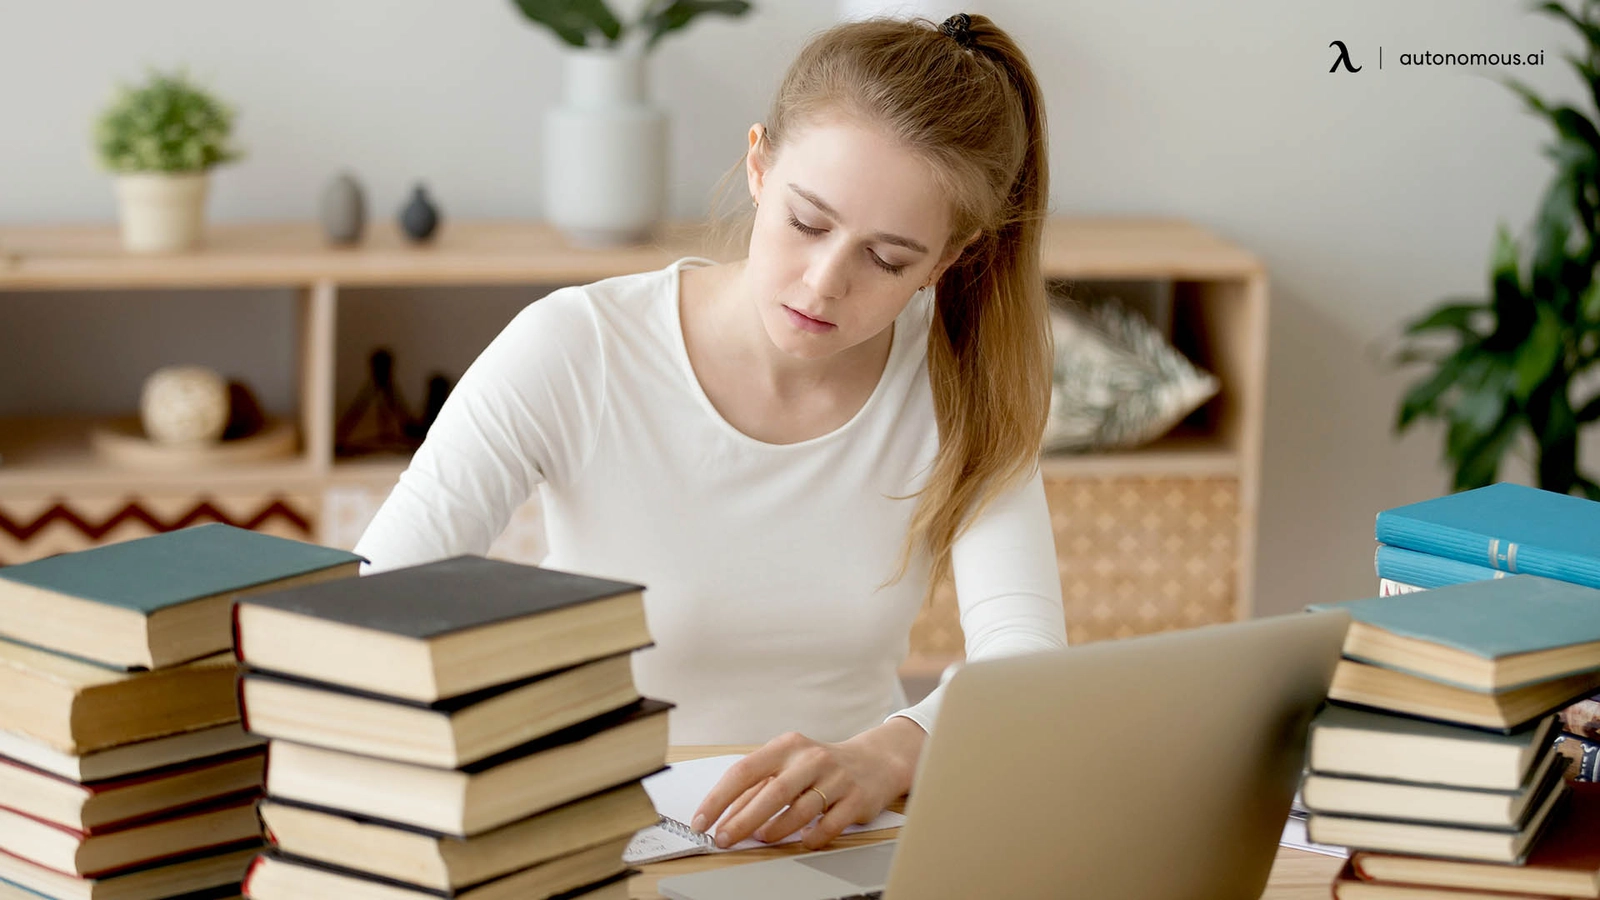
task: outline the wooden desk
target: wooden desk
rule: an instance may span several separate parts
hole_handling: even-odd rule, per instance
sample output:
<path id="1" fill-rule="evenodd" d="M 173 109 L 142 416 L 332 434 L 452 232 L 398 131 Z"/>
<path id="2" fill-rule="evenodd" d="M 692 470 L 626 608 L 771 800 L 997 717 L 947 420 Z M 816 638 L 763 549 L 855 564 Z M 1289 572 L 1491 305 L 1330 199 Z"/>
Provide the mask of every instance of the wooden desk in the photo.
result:
<path id="1" fill-rule="evenodd" d="M 1323 900 L 1330 896 L 1330 884 L 1343 863 L 1340 859 L 1280 847 L 1266 890 L 1260 900 Z M 705 855 L 678 859 L 641 867 L 641 873 L 630 880 L 629 895 L 634 900 L 663 900 L 656 889 L 657 882 L 663 877 L 770 859 L 807 852 L 798 844 L 722 855 Z M 746 753 L 754 748 L 746 746 L 673 747 L 669 753 L 669 762 L 734 753 Z M 840 849 L 874 843 L 896 837 L 897 829 L 877 832 L 843 836 L 830 845 L 829 849 Z M 903 811 L 902 804 L 897 802 L 893 809 Z"/>

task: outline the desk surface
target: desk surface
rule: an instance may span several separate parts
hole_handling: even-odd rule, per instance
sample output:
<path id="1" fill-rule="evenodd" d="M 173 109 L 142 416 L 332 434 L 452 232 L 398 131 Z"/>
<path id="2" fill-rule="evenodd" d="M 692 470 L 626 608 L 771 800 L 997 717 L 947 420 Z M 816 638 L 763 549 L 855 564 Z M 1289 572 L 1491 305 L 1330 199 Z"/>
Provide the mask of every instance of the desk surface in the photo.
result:
<path id="1" fill-rule="evenodd" d="M 1260 900 L 1322 900 L 1330 896 L 1330 884 L 1343 863 L 1340 859 L 1280 847 L 1266 890 Z M 704 855 L 673 860 L 641 867 L 641 873 L 630 880 L 630 897 L 634 900 L 661 900 L 656 888 L 657 881 L 664 877 L 716 868 L 726 865 L 753 862 L 806 852 L 797 844 L 721 855 Z M 669 762 L 732 753 L 746 753 L 754 748 L 745 746 L 702 746 L 698 747 L 674 747 L 669 753 Z M 842 849 L 893 838 L 897 831 L 887 831 L 843 836 L 830 845 L 829 849 Z M 892 809 L 901 810 L 898 802 Z"/>

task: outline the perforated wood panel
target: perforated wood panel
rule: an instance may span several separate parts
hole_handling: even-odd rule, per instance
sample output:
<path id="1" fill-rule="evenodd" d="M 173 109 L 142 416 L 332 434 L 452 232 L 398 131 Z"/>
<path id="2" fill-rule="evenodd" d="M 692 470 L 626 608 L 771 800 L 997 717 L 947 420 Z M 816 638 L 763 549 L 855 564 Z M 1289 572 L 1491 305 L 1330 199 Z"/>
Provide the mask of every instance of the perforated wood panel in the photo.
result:
<path id="1" fill-rule="evenodd" d="M 1055 538 L 1070 643 L 1077 644 L 1234 620 L 1239 531 L 1238 514 L 1239 482 L 1231 477 L 1142 477 L 1047 479 L 1046 490 Z M 925 667 L 964 655 L 954 592 L 947 584 L 912 629 L 912 665 Z"/>

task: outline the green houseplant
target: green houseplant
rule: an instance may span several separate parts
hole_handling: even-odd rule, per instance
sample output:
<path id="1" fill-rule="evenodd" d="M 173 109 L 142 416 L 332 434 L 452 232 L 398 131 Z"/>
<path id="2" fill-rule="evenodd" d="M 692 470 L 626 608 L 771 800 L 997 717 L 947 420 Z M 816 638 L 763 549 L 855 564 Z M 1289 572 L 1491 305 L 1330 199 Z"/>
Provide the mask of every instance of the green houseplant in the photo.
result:
<path id="1" fill-rule="evenodd" d="M 563 91 L 560 103 L 545 114 L 542 194 L 548 219 L 575 244 L 598 246 L 645 243 L 666 212 L 668 125 L 665 112 L 649 101 L 644 64 L 651 51 L 665 36 L 683 29 L 704 13 L 740 17 L 752 6 L 743 0 L 646 0 L 635 18 L 623 22 L 603 0 L 514 0 L 525 19 L 554 33 L 562 46 Z"/>
<path id="2" fill-rule="evenodd" d="M 684 28 L 702 14 L 717 14 L 738 17 L 748 12 L 752 5 L 744 0 L 648 0 L 633 21 L 624 23 L 603 0 L 513 0 L 526 18 L 549 29 L 567 45 L 579 48 L 618 47 L 637 34 L 643 37 L 645 50 L 653 49 L 660 40 L 670 33 Z"/>
<path id="3" fill-rule="evenodd" d="M 131 252 L 176 252 L 196 246 L 200 240 L 210 168 L 239 158 L 240 151 L 230 143 L 234 117 L 231 109 L 191 81 L 184 72 L 151 72 L 141 84 L 122 86 L 95 124 L 94 141 L 99 164 L 116 177 L 124 247 Z"/>
<path id="4" fill-rule="evenodd" d="M 1600 206 L 1600 131 L 1589 116 L 1571 105 L 1547 103 L 1524 85 L 1508 79 L 1504 83 L 1521 97 L 1530 111 L 1551 125 L 1555 134 L 1544 150 L 1555 167 L 1526 240 L 1520 243 L 1503 224 L 1498 229 L 1490 270 L 1491 295 L 1486 299 L 1450 298 L 1407 324 L 1397 361 L 1403 365 L 1424 364 L 1430 369 L 1410 387 L 1399 408 L 1395 429 L 1401 432 L 1422 419 L 1442 420 L 1447 426 L 1444 454 L 1454 468 L 1454 490 L 1465 490 L 1495 482 L 1504 456 L 1530 437 L 1534 448 L 1533 468 L 1542 489 L 1600 499 L 1600 482 L 1579 470 L 1579 435 L 1600 416 L 1600 394 L 1581 397 L 1583 378 L 1600 360 Z M 1586 99 L 1600 109 L 1600 0 L 1584 0 L 1576 13 L 1557 2 L 1545 2 L 1531 8 L 1570 24 L 1582 38 L 1582 53 L 1564 55 L 1587 89 Z"/>

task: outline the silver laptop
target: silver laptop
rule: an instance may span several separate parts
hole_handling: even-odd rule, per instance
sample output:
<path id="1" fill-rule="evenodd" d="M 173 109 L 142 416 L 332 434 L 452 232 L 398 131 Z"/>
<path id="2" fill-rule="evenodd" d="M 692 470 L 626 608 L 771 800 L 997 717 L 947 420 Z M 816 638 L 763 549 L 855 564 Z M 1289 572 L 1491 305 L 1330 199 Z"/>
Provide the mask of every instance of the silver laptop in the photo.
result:
<path id="1" fill-rule="evenodd" d="M 1139 898 L 1145 900 L 1258 897 L 1266 883 L 1303 763 L 1308 722 L 1326 696 L 1349 619 L 1343 611 L 1284 616 L 968 664 L 950 681 L 937 725 L 923 753 L 898 841 L 837 851 L 812 853 L 661 879 L 657 890 L 672 900 L 819 900 L 881 896 L 891 900 L 970 900 L 974 898 Z"/>

